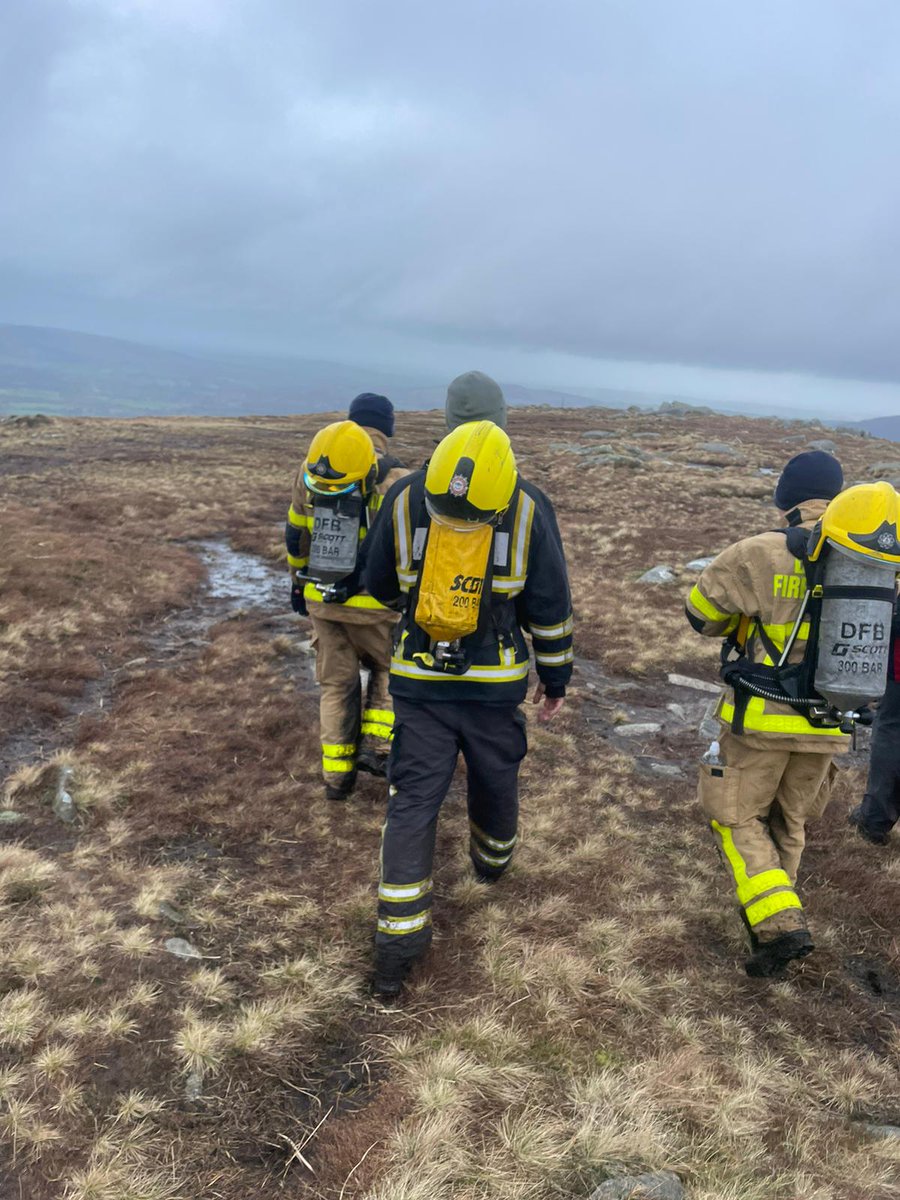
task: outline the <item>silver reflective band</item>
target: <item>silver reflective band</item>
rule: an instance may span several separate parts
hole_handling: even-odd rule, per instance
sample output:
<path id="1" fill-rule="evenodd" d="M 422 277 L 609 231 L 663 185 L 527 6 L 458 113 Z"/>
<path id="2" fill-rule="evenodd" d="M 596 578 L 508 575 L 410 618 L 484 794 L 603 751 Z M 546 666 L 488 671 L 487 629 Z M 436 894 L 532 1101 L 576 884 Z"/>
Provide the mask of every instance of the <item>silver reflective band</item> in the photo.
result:
<path id="1" fill-rule="evenodd" d="M 378 932 L 395 935 L 419 931 L 429 924 L 431 919 L 430 910 L 407 918 L 379 918 L 377 925 Z"/>
<path id="2" fill-rule="evenodd" d="M 403 885 L 395 885 L 383 883 L 379 886 L 378 895 L 380 899 L 393 902 L 403 902 L 418 899 L 422 897 L 432 890 L 432 880 L 429 879 L 415 883 Z"/>

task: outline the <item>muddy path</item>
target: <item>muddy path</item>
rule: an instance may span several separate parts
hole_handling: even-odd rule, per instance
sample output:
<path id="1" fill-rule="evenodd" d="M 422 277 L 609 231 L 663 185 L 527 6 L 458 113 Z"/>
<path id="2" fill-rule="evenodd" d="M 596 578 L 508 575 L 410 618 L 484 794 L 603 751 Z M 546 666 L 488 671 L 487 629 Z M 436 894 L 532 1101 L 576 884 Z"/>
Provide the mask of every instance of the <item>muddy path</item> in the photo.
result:
<path id="1" fill-rule="evenodd" d="M 287 577 L 283 569 L 259 557 L 233 549 L 223 537 L 181 543 L 199 558 L 205 569 L 204 583 L 189 606 L 175 610 L 134 631 L 134 644 L 138 651 L 122 664 L 106 663 L 101 677 L 88 683 L 81 695 L 69 701 L 67 714 L 60 719 L 48 720 L 0 739 L 0 782 L 22 766 L 39 763 L 72 743 L 79 722 L 86 717 L 106 713 L 115 702 L 116 691 L 124 682 L 150 670 L 180 668 L 199 656 L 210 643 L 213 628 L 226 620 L 254 621 L 274 637 L 290 631 L 298 637 L 299 654 L 285 658 L 283 668 L 301 692 L 311 691 L 315 688 L 310 656 L 305 624 L 289 609 Z"/>

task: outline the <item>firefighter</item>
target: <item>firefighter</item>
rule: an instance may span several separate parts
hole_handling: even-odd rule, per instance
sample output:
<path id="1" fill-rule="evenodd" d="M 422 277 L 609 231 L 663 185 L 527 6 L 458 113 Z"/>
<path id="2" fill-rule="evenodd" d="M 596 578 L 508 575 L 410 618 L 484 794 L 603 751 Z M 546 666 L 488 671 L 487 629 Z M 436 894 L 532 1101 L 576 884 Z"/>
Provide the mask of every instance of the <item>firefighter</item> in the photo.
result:
<path id="1" fill-rule="evenodd" d="M 537 492 L 518 475 L 508 436 L 491 421 L 460 424 L 440 442 L 427 468 L 402 481 L 389 492 L 367 544 L 366 584 L 374 598 L 402 610 L 390 670 L 397 725 L 389 765 L 389 799 L 382 849 L 373 991 L 386 997 L 398 994 L 411 964 L 425 952 L 431 940 L 432 862 L 438 816 L 461 751 L 468 769 L 469 850 L 476 877 L 485 882 L 497 881 L 509 865 L 517 839 L 519 765 L 527 750 L 525 720 L 519 708 L 528 691 L 529 653 L 522 629 L 531 633 L 539 682 L 534 695 L 542 720 L 551 720 L 561 710 L 573 663 L 571 602 L 563 551 Z"/>
<path id="2" fill-rule="evenodd" d="M 295 611 L 311 617 L 316 655 L 316 677 L 320 687 L 320 732 L 326 797 L 340 801 L 352 792 L 359 770 L 383 776 L 393 729 L 393 712 L 388 687 L 392 630 L 398 618 L 362 589 L 359 547 L 389 487 L 405 474 L 401 463 L 387 453 L 387 441 L 394 433 L 394 409 L 387 398 L 365 392 L 351 403 L 348 420 L 330 425 L 316 434 L 306 460 L 295 478 L 285 534 L 292 581 L 292 603 Z M 328 506 L 342 499 L 343 505 L 359 509 L 355 519 L 352 564 L 337 562 L 333 571 L 314 571 L 310 561 L 317 537 L 326 535 L 316 528 L 316 509 L 326 514 L 325 525 L 347 519 L 343 516 L 328 517 Z M 360 667 L 368 669 L 367 691 L 362 695 Z M 321 568 L 322 560 L 313 555 L 315 565 Z"/>
<path id="3" fill-rule="evenodd" d="M 896 611 L 893 622 L 889 661 L 889 676 L 884 696 L 878 707 L 873 727 L 869 770 L 865 794 L 861 804 L 850 812 L 849 821 L 863 838 L 873 844 L 883 846 L 889 844 L 891 831 L 900 818 L 900 611 Z"/>
<path id="4" fill-rule="evenodd" d="M 715 712 L 724 729 L 701 766 L 698 797 L 733 879 L 752 950 L 745 969 L 750 976 L 779 976 L 791 960 L 804 957 L 814 949 L 795 884 L 805 839 L 805 822 L 822 814 L 830 797 L 833 757 L 849 749 L 849 738 L 837 727 L 816 727 L 793 707 L 727 688 Z M 687 601 L 686 615 L 693 628 L 707 637 L 732 637 L 747 662 L 771 665 L 783 651 L 803 605 L 806 586 L 804 563 L 791 551 L 785 531 L 769 531 L 739 541 L 724 551 L 702 572 Z M 787 529 L 811 530 L 843 486 L 842 467 L 831 454 L 811 450 L 791 458 L 781 475 L 773 498 Z M 804 656 L 805 632 L 802 625 L 787 661 L 796 662 Z"/>

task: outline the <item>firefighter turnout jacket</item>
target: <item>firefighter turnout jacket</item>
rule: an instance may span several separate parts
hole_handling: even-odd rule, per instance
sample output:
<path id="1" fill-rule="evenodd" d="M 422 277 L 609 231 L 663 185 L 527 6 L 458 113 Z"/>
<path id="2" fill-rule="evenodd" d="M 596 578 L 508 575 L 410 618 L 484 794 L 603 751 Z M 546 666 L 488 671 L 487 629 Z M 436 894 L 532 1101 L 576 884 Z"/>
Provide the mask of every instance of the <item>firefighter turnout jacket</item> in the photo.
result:
<path id="1" fill-rule="evenodd" d="M 735 633 L 743 643 L 749 662 L 773 667 L 772 651 L 782 652 L 800 612 L 807 586 L 804 564 L 789 551 L 784 533 L 770 531 L 738 541 L 723 552 L 701 573 L 686 602 L 686 615 L 693 628 L 705 636 L 722 638 Z M 849 749 L 849 738 L 836 728 L 817 728 L 791 706 L 752 695 L 745 710 L 742 743 L 748 749 L 802 750 L 832 754 Z M 810 530 L 828 507 L 825 500 L 810 500 L 799 506 L 800 526 Z M 731 728 L 735 715 L 734 690 L 728 687 L 720 700 L 716 715 Z M 810 627 L 804 621 L 787 660 L 792 663 L 802 660 Z"/>
<path id="2" fill-rule="evenodd" d="M 394 623 L 397 615 L 388 610 L 361 587 L 344 602 L 324 603 L 321 591 L 312 581 L 307 581 L 303 592 L 310 615 L 322 620 L 338 621 L 349 624 Z M 302 464 L 295 477 L 285 530 L 288 563 L 293 572 L 303 575 L 308 565 L 313 512 L 308 492 L 303 479 L 304 468 Z M 408 474 L 407 470 L 388 453 L 387 439 L 380 430 L 364 427 L 372 441 L 378 458 L 379 469 L 376 486 L 367 499 L 366 522 L 360 529 L 360 539 L 365 538 L 368 529 L 372 524 L 386 494 L 393 484 Z"/>
<path id="3" fill-rule="evenodd" d="M 422 662 L 433 648 L 430 638 L 414 621 L 417 589 L 431 523 L 425 504 L 425 471 L 419 471 L 396 484 L 388 494 L 365 545 L 365 582 L 372 598 L 401 612 L 391 663 L 391 692 L 395 697 L 432 702 L 472 701 L 517 706 L 527 695 L 530 653 L 522 629 L 530 631 L 537 673 L 550 698 L 563 696 L 572 672 L 572 609 L 566 566 L 552 505 L 538 488 L 519 477 L 511 502 L 495 528 L 484 583 L 459 575 L 453 582 L 463 604 L 468 588 L 482 586 L 489 603 L 481 603 L 482 616 L 477 631 L 461 639 L 460 649 L 465 659 L 465 669 L 458 672 L 432 670 Z"/>

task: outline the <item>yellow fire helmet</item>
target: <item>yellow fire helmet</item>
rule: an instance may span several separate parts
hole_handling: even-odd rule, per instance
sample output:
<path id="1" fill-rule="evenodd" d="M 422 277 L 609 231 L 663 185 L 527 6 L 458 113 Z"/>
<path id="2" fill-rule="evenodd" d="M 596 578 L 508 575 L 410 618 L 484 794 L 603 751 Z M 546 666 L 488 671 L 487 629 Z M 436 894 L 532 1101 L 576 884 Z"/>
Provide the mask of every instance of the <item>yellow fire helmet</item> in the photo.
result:
<path id="1" fill-rule="evenodd" d="M 813 535 L 815 543 L 809 555 L 810 561 L 816 561 L 828 541 L 859 558 L 895 564 L 900 568 L 900 542 L 897 537 L 900 526 L 900 496 L 890 483 L 882 481 L 849 487 L 830 502 Z"/>
<path id="2" fill-rule="evenodd" d="M 428 466 L 425 483 L 426 506 L 430 515 L 437 521 L 462 527 L 491 523 L 500 517 L 509 506 L 518 478 L 515 460 L 507 434 L 490 420 L 462 424 L 446 435 L 437 447 Z"/>
<path id="3" fill-rule="evenodd" d="M 377 458 L 374 446 L 368 433 L 353 421 L 345 420 L 330 424 L 316 433 L 309 450 L 304 471 L 304 483 L 311 492 L 331 496 L 352 491 L 358 484 L 364 495 L 370 492 L 377 476 Z"/>

